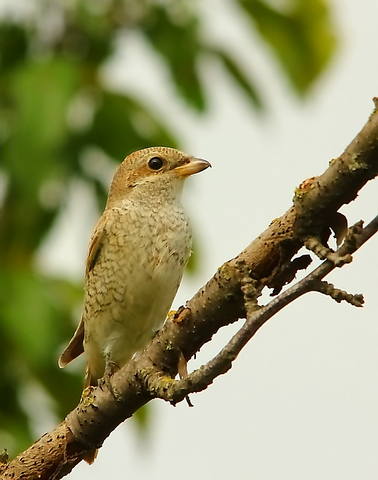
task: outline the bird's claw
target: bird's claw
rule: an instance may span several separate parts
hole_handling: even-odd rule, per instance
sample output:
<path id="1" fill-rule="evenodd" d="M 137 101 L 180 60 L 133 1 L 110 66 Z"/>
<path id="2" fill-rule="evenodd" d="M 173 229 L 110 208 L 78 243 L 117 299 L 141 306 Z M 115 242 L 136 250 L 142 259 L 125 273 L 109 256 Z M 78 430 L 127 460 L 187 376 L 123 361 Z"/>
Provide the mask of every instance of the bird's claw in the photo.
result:
<path id="1" fill-rule="evenodd" d="M 180 354 L 178 362 L 178 372 L 180 379 L 186 378 L 188 376 L 187 363 L 187 361 L 181 351 Z M 193 405 L 188 394 L 187 396 L 186 394 L 185 399 L 189 407 L 193 407 Z"/>
<path id="2" fill-rule="evenodd" d="M 118 364 L 113 361 L 106 359 L 106 364 L 105 369 L 104 376 L 98 380 L 98 386 L 103 390 L 104 388 L 102 387 L 104 387 L 109 390 L 113 397 L 118 401 L 120 398 L 119 394 L 115 391 L 111 382 L 111 379 L 115 372 L 117 372 L 120 368 Z"/>

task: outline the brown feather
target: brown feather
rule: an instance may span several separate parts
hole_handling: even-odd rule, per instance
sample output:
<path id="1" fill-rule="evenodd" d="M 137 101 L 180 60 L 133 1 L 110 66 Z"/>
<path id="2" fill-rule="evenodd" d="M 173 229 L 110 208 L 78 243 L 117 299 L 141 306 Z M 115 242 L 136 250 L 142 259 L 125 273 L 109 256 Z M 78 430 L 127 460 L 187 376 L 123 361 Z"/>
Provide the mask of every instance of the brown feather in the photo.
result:
<path id="1" fill-rule="evenodd" d="M 84 352 L 83 342 L 84 340 L 84 323 L 82 318 L 74 334 L 69 343 L 59 358 L 58 364 L 61 369 Z M 104 234 L 103 222 L 103 218 L 101 218 L 97 225 L 92 236 L 87 257 L 86 270 L 86 276 L 91 271 L 95 264 L 100 251 Z"/>
<path id="2" fill-rule="evenodd" d="M 99 220 L 96 226 L 92 235 L 88 252 L 87 260 L 86 265 L 86 277 L 93 268 L 95 264 L 101 249 L 102 244 L 105 232 L 104 225 L 105 224 L 104 219 L 106 218 L 105 213 Z"/>
<path id="3" fill-rule="evenodd" d="M 83 346 L 84 334 L 84 323 L 82 319 L 81 320 L 72 338 L 67 346 L 59 358 L 58 363 L 59 367 L 62 368 L 64 367 L 74 359 L 80 355 L 84 350 Z"/>
<path id="4" fill-rule="evenodd" d="M 98 453 L 98 449 L 94 449 L 86 453 L 83 457 L 84 461 L 90 465 L 93 464 L 93 463 L 96 458 Z"/>

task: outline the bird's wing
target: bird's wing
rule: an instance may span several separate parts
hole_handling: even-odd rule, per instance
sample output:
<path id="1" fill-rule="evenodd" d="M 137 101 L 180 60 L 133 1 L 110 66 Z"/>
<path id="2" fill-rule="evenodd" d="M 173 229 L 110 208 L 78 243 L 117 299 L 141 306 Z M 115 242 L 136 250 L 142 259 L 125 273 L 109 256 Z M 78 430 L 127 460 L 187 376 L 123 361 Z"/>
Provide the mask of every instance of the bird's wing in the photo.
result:
<path id="1" fill-rule="evenodd" d="M 96 226 L 92 235 L 88 252 L 87 260 L 86 265 L 86 277 L 93 268 L 99 255 L 103 242 L 105 236 L 106 214 L 104 214 L 99 220 Z"/>
<path id="2" fill-rule="evenodd" d="M 71 340 L 59 358 L 58 363 L 59 367 L 63 368 L 74 359 L 83 353 L 84 349 L 83 345 L 84 337 L 84 323 L 82 317 L 81 320 Z M 98 222 L 95 228 L 91 238 L 87 259 L 86 268 L 86 277 L 93 268 L 100 252 L 105 234 L 105 215 L 102 216 Z"/>

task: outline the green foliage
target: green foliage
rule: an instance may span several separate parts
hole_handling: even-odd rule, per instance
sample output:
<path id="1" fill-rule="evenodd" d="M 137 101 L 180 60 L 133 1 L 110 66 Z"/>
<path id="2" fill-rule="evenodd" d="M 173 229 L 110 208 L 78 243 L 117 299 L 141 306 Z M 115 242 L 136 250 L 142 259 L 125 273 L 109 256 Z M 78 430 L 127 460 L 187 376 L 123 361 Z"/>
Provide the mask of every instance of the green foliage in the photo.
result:
<path id="1" fill-rule="evenodd" d="M 179 12 L 179 15 L 173 15 L 168 9 L 161 7 L 157 7 L 152 11 L 144 25 L 142 27 L 144 32 L 154 48 L 161 54 L 169 69 L 173 78 L 176 87 L 178 91 L 191 106 L 200 111 L 204 110 L 206 106 L 205 99 L 205 95 L 199 75 L 198 67 L 199 59 L 203 49 L 200 41 L 199 32 L 199 24 L 198 19 L 195 15 L 188 12 Z M 178 39 L 180 47 L 176 48 Z"/>
<path id="2" fill-rule="evenodd" d="M 73 331 L 73 323 L 78 321 L 76 309 L 82 300 L 81 286 L 67 279 L 41 273 L 36 266 L 36 254 L 66 203 L 66 192 L 73 179 L 79 178 L 91 186 L 101 209 L 107 196 L 104 181 L 95 174 L 94 161 L 82 162 L 89 149 L 95 149 L 114 162 L 119 161 L 129 152 L 150 145 L 180 145 L 174 134 L 166 125 L 162 116 L 141 101 L 123 92 L 112 91 L 102 80 L 101 69 L 114 52 L 118 32 L 128 30 L 138 31 L 165 65 L 177 94 L 188 107 L 199 113 L 207 108 L 205 83 L 200 66 L 209 56 L 219 60 L 225 71 L 245 95 L 253 109 L 263 108 L 262 96 L 255 83 L 239 60 L 217 45 L 208 45 L 203 34 L 204 24 L 198 3 L 185 0 L 164 1 L 126 0 L 77 0 L 72 2 L 50 2 L 49 7 L 60 20 L 60 27 L 46 34 L 46 3 L 41 1 L 34 17 L 18 24 L 6 18 L 0 19 L 0 179 L 5 186 L 0 206 L 0 333 L 2 341 L 0 352 L 0 447 L 7 447 L 12 455 L 31 441 L 32 432 L 25 385 L 36 385 L 47 394 L 57 418 L 62 418 L 79 398 L 82 383 L 81 375 L 57 368 L 57 356 Z M 272 51 L 297 92 L 305 94 L 331 57 L 335 43 L 327 5 L 324 0 L 288 0 L 286 9 L 279 10 L 264 0 L 235 0 L 250 19 Z M 148 422 L 148 410 L 143 409 L 137 416 L 138 425 L 143 429 Z M 194 258 L 189 267 L 194 270 L 198 258 Z"/>
<path id="3" fill-rule="evenodd" d="M 285 9 L 272 8 L 271 3 L 263 0 L 239 0 L 239 2 L 266 43 L 271 47 L 273 54 L 280 63 L 283 70 L 297 93 L 305 95 L 313 82 L 326 66 L 334 52 L 336 41 L 326 0 L 287 0 Z"/>
<path id="4" fill-rule="evenodd" d="M 64 178 L 64 166 L 59 161 L 59 149 L 68 134 L 66 120 L 67 108 L 77 85 L 77 72 L 72 63 L 57 57 L 53 59 L 40 61 L 29 59 L 17 66 L 4 83 L 5 99 L 13 106 L 4 112 L 4 117 L 8 120 L 9 136 L 2 146 L 1 163 L 9 178 L 9 188 L 0 228 L 1 236 L 0 243 L 1 247 L 0 257 L 5 254 L 8 260 L 13 255 L 18 256 L 22 251 L 26 254 L 36 248 L 50 226 L 54 216 L 54 212 L 42 207 L 42 212 L 39 196 L 39 192 L 45 183 L 54 179 L 61 182 Z"/>
<path id="5" fill-rule="evenodd" d="M 146 432 L 146 430 L 150 421 L 151 414 L 151 410 L 148 404 L 143 406 L 136 411 L 133 417 L 138 432 L 141 437 L 143 438 Z"/>
<path id="6" fill-rule="evenodd" d="M 12 23 L 0 24 L 0 73 L 3 75 L 7 70 L 12 68 L 25 58 L 28 43 L 27 34 L 23 27 Z"/>
<path id="7" fill-rule="evenodd" d="M 104 90 L 101 95 L 95 115 L 93 120 L 92 127 L 87 138 L 88 142 L 100 148 L 111 157 L 116 158 L 123 158 L 125 154 L 149 145 L 163 144 L 164 145 L 176 146 L 176 141 L 172 135 L 158 120 L 156 116 L 149 111 L 137 100 L 124 95 L 118 94 Z M 127 143 L 127 152 L 125 152 L 125 146 Z"/>
<path id="8" fill-rule="evenodd" d="M 252 106 L 258 110 L 262 110 L 263 106 L 262 100 L 259 93 L 257 87 L 253 83 L 248 77 L 236 60 L 225 51 L 220 49 L 214 49 L 212 52 L 222 63 L 228 73 L 235 82 L 241 89 L 246 95 Z"/>
<path id="9" fill-rule="evenodd" d="M 0 421 L 1 429 L 14 436 L 20 446 L 24 446 L 31 440 L 29 422 L 20 402 L 19 391 L 23 384 L 33 379 L 53 397 L 58 419 L 64 415 L 68 406 L 73 407 L 80 393 L 82 381 L 78 376 L 64 373 L 56 368 L 56 357 L 63 340 L 70 335 L 72 328 L 72 306 L 77 305 L 81 295 L 81 290 L 66 280 L 43 276 L 26 268 L 17 267 L 0 271 L 0 296 L 1 312 L 0 333 L 2 340 L 1 358 L 2 380 L 0 384 Z"/>

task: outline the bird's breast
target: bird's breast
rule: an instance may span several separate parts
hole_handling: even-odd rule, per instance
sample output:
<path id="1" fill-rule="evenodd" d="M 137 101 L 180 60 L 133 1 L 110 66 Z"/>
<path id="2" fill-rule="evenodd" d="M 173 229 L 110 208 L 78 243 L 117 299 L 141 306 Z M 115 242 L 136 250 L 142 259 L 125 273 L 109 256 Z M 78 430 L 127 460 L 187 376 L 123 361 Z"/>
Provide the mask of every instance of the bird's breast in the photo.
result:
<path id="1" fill-rule="evenodd" d="M 191 236 L 187 220 L 181 208 L 174 206 L 170 208 L 130 209 L 115 209 L 113 218 L 107 223 L 104 241 L 95 265 L 87 277 L 84 319 L 85 325 L 85 342 L 89 355 L 98 357 L 105 353 L 118 364 L 124 364 L 134 352 L 142 348 L 164 321 L 175 295 L 191 250 Z"/>

